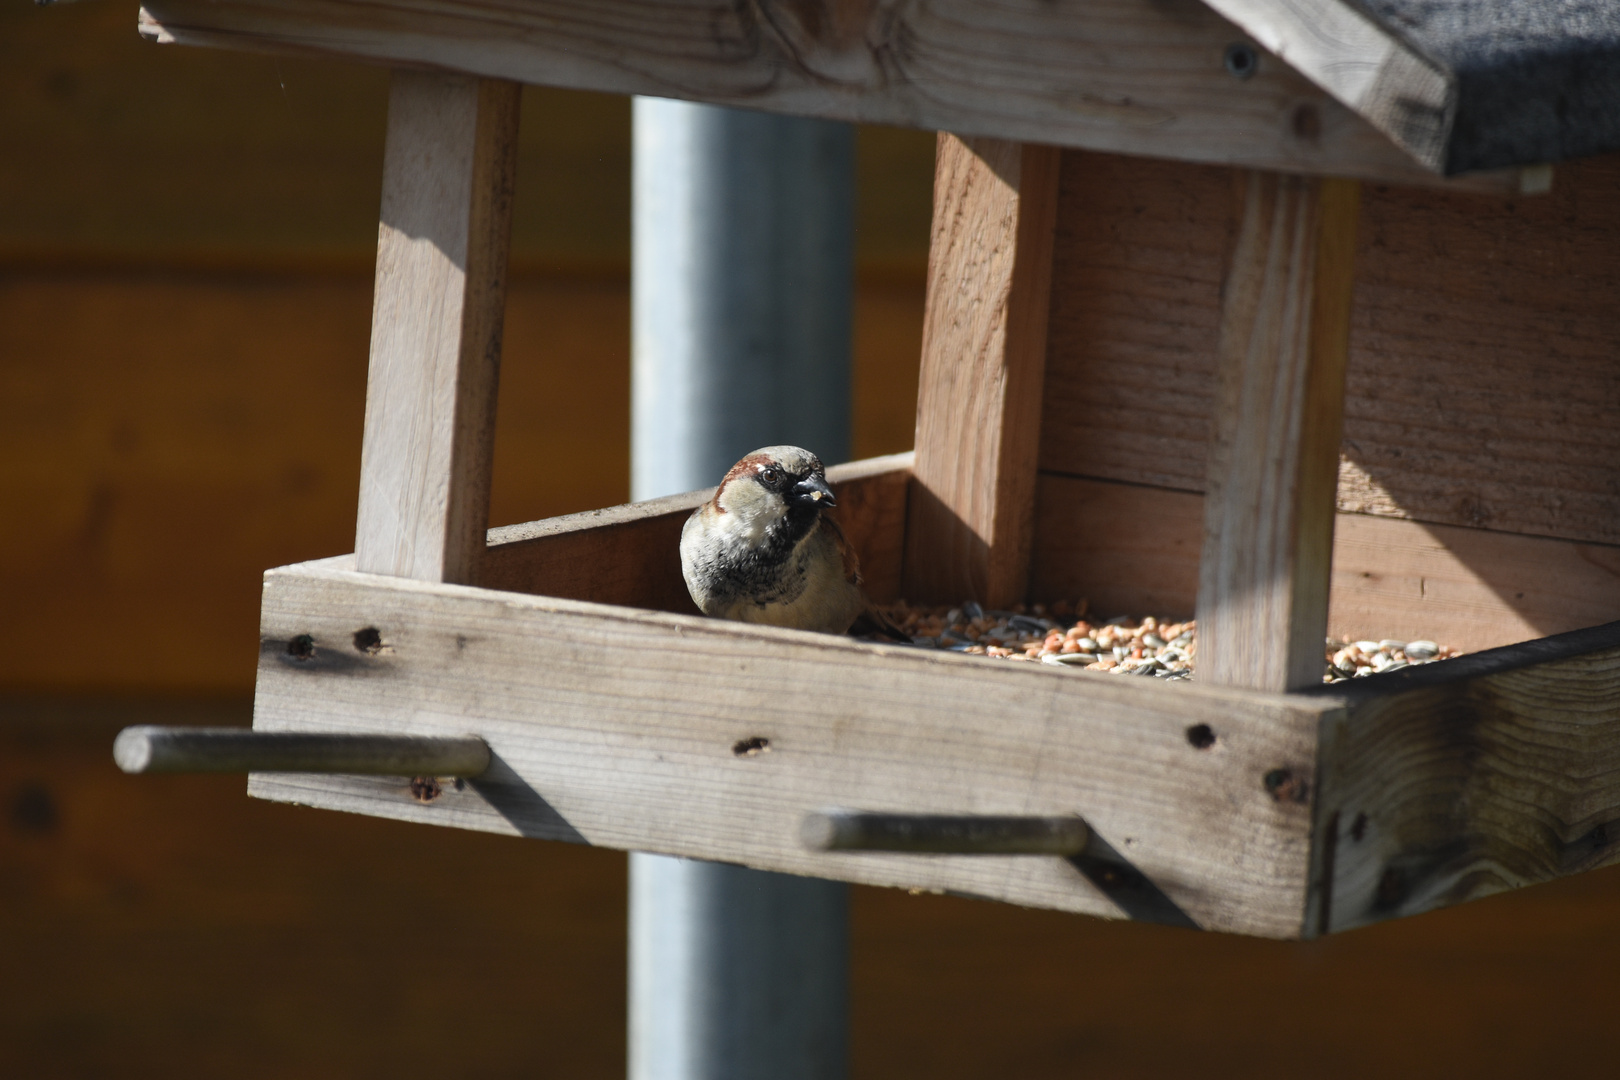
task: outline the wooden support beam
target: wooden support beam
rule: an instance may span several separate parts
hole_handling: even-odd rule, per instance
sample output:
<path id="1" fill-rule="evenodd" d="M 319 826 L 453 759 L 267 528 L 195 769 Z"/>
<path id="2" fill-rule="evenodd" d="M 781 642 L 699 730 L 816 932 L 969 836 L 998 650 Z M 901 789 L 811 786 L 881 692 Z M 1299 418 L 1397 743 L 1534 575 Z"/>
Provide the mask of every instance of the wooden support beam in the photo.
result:
<path id="1" fill-rule="evenodd" d="M 398 71 L 393 77 L 389 108 L 356 543 L 357 565 L 368 572 L 460 583 L 475 582 L 487 523 L 520 90 L 515 83 L 428 72 Z"/>
<path id="2" fill-rule="evenodd" d="M 998 607 L 1022 600 L 1028 583 L 1060 153 L 1056 148 L 989 139 L 964 139 L 942 133 L 939 138 L 915 448 L 915 479 L 909 513 L 904 591 L 912 599 L 948 601 L 974 599 Z"/>
<path id="3" fill-rule="evenodd" d="M 1207 683 L 1276 691 L 1310 687 L 1320 682 L 1328 603 L 1339 443 L 1341 434 L 1359 191 L 1357 183 L 1252 171 L 1241 178 L 1242 204 L 1237 240 L 1224 290 L 1214 429 L 1209 462 L 1199 593 L 1199 679 Z"/>

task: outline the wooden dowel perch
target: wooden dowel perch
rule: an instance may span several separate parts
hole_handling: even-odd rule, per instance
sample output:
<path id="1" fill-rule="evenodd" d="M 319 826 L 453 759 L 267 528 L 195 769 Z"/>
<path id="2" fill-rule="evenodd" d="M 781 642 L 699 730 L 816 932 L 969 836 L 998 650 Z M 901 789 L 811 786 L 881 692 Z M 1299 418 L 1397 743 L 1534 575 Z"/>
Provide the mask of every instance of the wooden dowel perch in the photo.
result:
<path id="1" fill-rule="evenodd" d="M 809 849 L 821 851 L 870 851 L 912 853 L 1006 855 L 1075 855 L 1086 847 L 1090 830 L 1082 819 L 1072 816 L 1017 816 L 878 813 L 834 810 L 808 813 L 801 822 L 800 838 Z"/>
<path id="2" fill-rule="evenodd" d="M 490 752 L 486 742 L 476 736 L 454 737 L 257 731 L 239 728 L 142 726 L 127 727 L 115 737 L 113 759 L 125 773 L 254 772 L 295 772 L 405 776 L 440 776 L 477 777 L 489 767 Z"/>

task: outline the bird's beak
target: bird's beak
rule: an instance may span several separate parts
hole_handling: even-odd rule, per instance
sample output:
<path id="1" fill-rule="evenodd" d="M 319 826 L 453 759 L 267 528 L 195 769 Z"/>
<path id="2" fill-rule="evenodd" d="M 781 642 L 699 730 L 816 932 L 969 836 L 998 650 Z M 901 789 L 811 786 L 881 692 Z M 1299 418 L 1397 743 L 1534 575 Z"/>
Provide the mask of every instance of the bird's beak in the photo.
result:
<path id="1" fill-rule="evenodd" d="M 824 479 L 819 476 L 813 475 L 802 480 L 792 488 L 792 494 L 796 502 L 826 507 L 836 506 L 834 495 Z"/>

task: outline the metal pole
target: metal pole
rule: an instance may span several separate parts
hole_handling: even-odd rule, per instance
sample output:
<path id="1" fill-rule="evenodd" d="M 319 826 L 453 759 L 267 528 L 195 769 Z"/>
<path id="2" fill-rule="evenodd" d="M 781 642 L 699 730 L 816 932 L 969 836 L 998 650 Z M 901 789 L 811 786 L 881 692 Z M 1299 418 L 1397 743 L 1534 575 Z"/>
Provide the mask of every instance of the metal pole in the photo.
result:
<path id="1" fill-rule="evenodd" d="M 848 458 L 852 265 L 853 130 L 848 126 L 655 99 L 634 102 L 632 496 L 642 499 L 714 485 L 735 460 L 759 446 L 785 443 L 805 446 L 830 464 Z M 847 1074 L 847 886 L 675 857 L 631 855 L 630 922 L 630 1080 L 839 1080 Z"/>

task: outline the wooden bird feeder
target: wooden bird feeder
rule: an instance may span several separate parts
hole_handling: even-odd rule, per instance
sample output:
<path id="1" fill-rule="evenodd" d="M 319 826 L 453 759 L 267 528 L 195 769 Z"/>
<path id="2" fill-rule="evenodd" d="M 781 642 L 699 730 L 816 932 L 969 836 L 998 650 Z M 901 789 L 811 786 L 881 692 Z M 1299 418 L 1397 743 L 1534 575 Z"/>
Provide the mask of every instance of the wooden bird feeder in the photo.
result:
<path id="1" fill-rule="evenodd" d="M 492 765 L 469 783 L 304 773 L 254 774 L 253 796 L 420 822 L 727 861 L 760 868 L 1283 938 L 1311 937 L 1608 864 L 1620 847 L 1620 585 L 1620 160 L 1589 156 L 1620 147 L 1620 30 L 1564 30 L 1557 9 L 1492 0 L 1423 5 L 1407 0 L 935 0 L 931 2 L 531 0 L 147 0 L 141 32 L 160 41 L 356 58 L 392 66 L 356 553 L 267 573 L 254 723 L 259 730 L 483 737 Z M 1088 595 L 1095 609 L 1198 613 L 1199 681 L 1170 684 L 705 620 L 694 613 L 679 575 L 677 533 L 703 492 L 487 531 L 486 522 L 520 83 L 527 82 L 936 129 L 940 135 L 915 453 L 834 468 L 841 513 L 878 600 L 1009 602 Z M 1082 818 L 1085 855 L 957 855 L 809 849 L 799 837 L 806 816 L 834 806 L 878 813 Z M 1339 685 L 1320 685 L 1324 633 L 1435 637 L 1473 655 Z"/>

